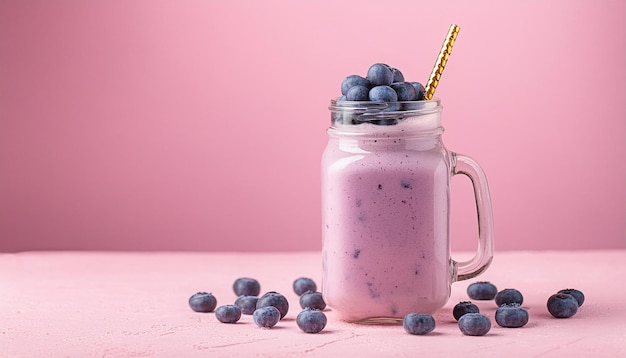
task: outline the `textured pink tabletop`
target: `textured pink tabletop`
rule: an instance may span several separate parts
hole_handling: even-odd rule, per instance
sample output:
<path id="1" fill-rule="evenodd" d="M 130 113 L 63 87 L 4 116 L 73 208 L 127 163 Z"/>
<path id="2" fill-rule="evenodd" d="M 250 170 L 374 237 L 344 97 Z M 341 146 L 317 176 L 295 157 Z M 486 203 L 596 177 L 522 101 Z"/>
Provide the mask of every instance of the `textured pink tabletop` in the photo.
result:
<path id="1" fill-rule="evenodd" d="M 296 327 L 295 318 L 299 310 L 297 298 L 291 288 L 292 281 L 299 276 L 308 276 L 320 282 L 320 253 L 259 254 L 171 253 L 31 252 L 0 255 L 0 357 L 174 357 L 217 356 L 290 357 L 298 356 L 411 357 L 417 356 L 498 357 L 546 357 L 562 355 L 573 357 L 626 357 L 626 251 L 540 252 L 498 252 L 490 269 L 480 279 L 492 281 L 499 288 L 518 288 L 524 295 L 524 305 L 530 313 L 530 322 L 524 328 L 510 329 L 498 327 L 493 318 L 496 308 L 493 302 L 475 302 L 492 320 L 492 330 L 484 337 L 462 336 L 451 313 L 454 303 L 467 299 L 465 291 L 468 284 L 478 279 L 454 284 L 449 304 L 434 315 L 437 322 L 436 330 L 427 336 L 411 336 L 400 326 L 363 326 L 336 321 L 331 310 L 325 311 L 330 321 L 321 334 L 305 334 Z M 285 294 L 291 305 L 288 315 L 272 329 L 258 329 L 249 316 L 245 316 L 235 325 L 218 323 L 213 313 L 203 314 L 193 312 L 186 303 L 190 295 L 198 291 L 214 292 L 219 305 L 233 303 L 232 281 L 241 276 L 255 277 L 261 282 L 262 292 L 273 290 Z M 546 310 L 546 299 L 557 290 L 569 287 L 578 288 L 586 294 L 586 301 L 574 317 L 567 319 L 553 319 Z"/>

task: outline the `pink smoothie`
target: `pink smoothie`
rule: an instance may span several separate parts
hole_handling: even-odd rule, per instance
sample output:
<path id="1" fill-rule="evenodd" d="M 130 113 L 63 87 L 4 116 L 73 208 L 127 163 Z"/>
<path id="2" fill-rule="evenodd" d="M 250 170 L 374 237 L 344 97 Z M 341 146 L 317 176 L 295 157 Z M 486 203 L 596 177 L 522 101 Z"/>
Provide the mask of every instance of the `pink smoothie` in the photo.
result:
<path id="1" fill-rule="evenodd" d="M 451 279 L 448 232 L 449 184 L 447 157 L 440 141 L 430 138 L 387 137 L 383 134 L 376 138 L 331 138 L 324 153 L 322 178 L 323 186 L 324 274 L 322 284 L 323 295 L 328 305 L 336 311 L 343 320 L 356 321 L 379 318 L 401 318 L 409 312 L 432 313 L 443 306 L 449 298 Z"/>

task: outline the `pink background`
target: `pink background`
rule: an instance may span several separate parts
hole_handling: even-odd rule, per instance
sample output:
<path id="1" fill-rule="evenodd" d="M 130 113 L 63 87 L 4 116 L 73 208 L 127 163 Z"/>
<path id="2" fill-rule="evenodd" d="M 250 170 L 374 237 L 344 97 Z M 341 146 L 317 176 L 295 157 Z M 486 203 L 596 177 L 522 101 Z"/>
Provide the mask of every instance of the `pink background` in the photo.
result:
<path id="1" fill-rule="evenodd" d="M 316 250 L 321 247 L 319 166 L 329 121 L 328 100 L 337 95 L 342 78 L 353 73 L 363 74 L 372 63 L 385 62 L 404 71 L 406 79 L 425 82 L 451 22 L 461 25 L 461 32 L 437 92 L 444 105 L 445 142 L 448 148 L 472 156 L 482 164 L 489 178 L 495 214 L 497 250 L 626 248 L 626 1 L 384 1 L 34 1 L 0 0 L 0 251 L 59 249 L 149 250 Z M 453 179 L 452 228 L 454 250 L 471 250 L 475 247 L 476 217 L 467 179 Z"/>

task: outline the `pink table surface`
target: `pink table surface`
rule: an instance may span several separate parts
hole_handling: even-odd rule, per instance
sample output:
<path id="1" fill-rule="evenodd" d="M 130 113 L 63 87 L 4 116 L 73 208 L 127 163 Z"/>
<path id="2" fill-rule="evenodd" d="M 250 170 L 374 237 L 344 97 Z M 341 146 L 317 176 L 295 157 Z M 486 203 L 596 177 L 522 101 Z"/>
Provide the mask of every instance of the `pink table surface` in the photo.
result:
<path id="1" fill-rule="evenodd" d="M 331 309 L 326 311 L 329 320 L 326 328 L 321 334 L 305 334 L 296 327 L 295 318 L 300 309 L 290 284 L 297 277 L 308 276 L 320 282 L 320 253 L 139 253 L 99 252 L 28 252 L 13 254 L 0 254 L 0 357 L 221 357 L 244 356 L 261 357 L 336 356 L 381 357 L 447 356 L 472 357 L 549 357 L 557 355 L 599 357 L 626 357 L 626 250 L 610 251 L 542 252 L 498 252 L 489 270 L 479 278 L 453 284 L 450 302 L 434 316 L 438 324 L 435 331 L 425 337 L 406 334 L 401 326 L 364 326 L 337 321 Z M 232 303 L 236 297 L 231 289 L 234 279 L 243 276 L 256 277 L 261 283 L 263 292 L 272 290 L 284 293 L 291 305 L 288 315 L 272 329 L 259 329 L 249 316 L 245 316 L 236 324 L 220 324 L 212 313 L 202 314 L 191 311 L 187 302 L 190 295 L 198 291 L 214 292 L 219 305 Z M 492 281 L 499 288 L 518 288 L 524 295 L 524 305 L 530 313 L 530 322 L 524 328 L 510 329 L 498 327 L 493 318 L 496 308 L 493 301 L 474 301 L 492 320 L 492 330 L 484 337 L 471 337 L 462 335 L 451 313 L 454 304 L 467 298 L 465 291 L 468 284 L 480 279 Z M 546 310 L 546 299 L 557 290 L 569 287 L 578 288 L 586 294 L 586 301 L 574 317 L 567 319 L 553 319 Z"/>

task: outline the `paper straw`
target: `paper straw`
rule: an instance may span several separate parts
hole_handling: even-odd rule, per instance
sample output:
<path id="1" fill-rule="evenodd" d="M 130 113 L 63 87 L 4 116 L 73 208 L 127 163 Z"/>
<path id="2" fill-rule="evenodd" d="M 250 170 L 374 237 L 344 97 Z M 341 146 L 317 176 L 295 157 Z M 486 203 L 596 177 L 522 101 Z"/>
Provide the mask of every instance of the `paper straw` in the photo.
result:
<path id="1" fill-rule="evenodd" d="M 432 71 L 429 79 L 425 87 L 424 100 L 431 100 L 433 97 L 436 88 L 438 84 L 445 66 L 449 57 L 451 53 L 452 47 L 458 34 L 460 28 L 457 24 L 452 24 L 449 30 L 441 49 L 434 67 Z"/>

